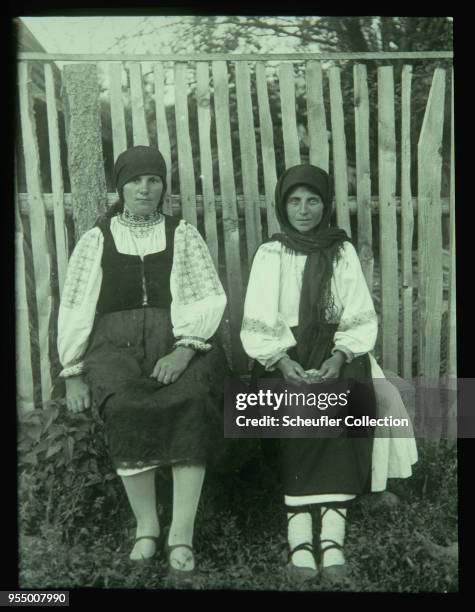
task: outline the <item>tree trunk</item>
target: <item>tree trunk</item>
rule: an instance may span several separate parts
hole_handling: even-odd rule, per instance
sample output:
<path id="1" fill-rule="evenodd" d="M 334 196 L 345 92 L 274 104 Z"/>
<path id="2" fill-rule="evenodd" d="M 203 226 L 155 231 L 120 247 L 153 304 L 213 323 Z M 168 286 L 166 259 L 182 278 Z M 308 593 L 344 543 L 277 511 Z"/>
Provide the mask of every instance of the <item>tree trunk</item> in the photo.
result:
<path id="1" fill-rule="evenodd" d="M 68 165 L 71 187 L 73 215 L 76 241 L 93 225 L 99 215 L 105 212 L 107 205 L 107 197 L 102 144 L 102 136 L 97 69 L 95 64 L 73 64 L 64 66 L 63 86 L 63 95 L 67 119 L 66 123 L 68 151 Z"/>

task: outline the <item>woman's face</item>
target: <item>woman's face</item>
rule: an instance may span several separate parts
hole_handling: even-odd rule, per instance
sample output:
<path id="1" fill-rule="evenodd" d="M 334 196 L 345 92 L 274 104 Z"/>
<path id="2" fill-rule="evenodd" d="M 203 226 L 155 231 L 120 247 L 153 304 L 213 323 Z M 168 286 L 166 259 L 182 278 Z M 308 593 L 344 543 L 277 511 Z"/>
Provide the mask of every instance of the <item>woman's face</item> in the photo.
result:
<path id="1" fill-rule="evenodd" d="M 323 216 L 324 208 L 323 200 L 314 190 L 306 186 L 298 186 L 291 191 L 287 197 L 286 209 L 289 222 L 295 229 L 302 233 L 305 233 L 312 230 L 318 226 Z"/>
<path id="2" fill-rule="evenodd" d="M 144 216 L 149 215 L 156 211 L 159 202 L 163 191 L 163 182 L 159 175 L 141 175 L 136 177 L 124 185 L 123 190 L 123 197 L 125 206 L 132 214 Z"/>

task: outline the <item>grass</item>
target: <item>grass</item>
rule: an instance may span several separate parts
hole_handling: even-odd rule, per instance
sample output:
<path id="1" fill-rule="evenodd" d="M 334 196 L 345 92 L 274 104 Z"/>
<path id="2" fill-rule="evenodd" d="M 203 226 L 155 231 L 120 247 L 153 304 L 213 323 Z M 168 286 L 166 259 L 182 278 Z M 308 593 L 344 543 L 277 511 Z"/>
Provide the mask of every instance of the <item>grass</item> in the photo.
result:
<path id="1" fill-rule="evenodd" d="M 371 592 L 456 592 L 458 587 L 457 558 L 449 553 L 457 539 L 456 448 L 447 444 L 424 441 L 419 443 L 420 459 L 410 480 L 392 482 L 392 488 L 400 502 L 394 506 L 375 503 L 363 497 L 350 508 L 346 544 L 346 555 L 351 571 L 353 583 L 352 591 Z M 208 474 L 196 522 L 195 543 L 199 573 L 193 587 L 200 590 L 225 589 L 282 591 L 297 590 L 288 580 L 284 571 L 286 560 L 285 520 L 280 489 L 273 472 L 259 460 L 232 474 Z M 131 514 L 125 504 L 108 516 L 100 513 L 67 542 L 59 526 L 42 524 L 36 533 L 22 534 L 20 542 L 20 586 L 24 589 L 73 589 L 83 587 L 141 589 L 159 589 L 170 588 L 166 580 L 166 563 L 162 552 L 150 566 L 138 569 L 127 560 L 132 544 Z M 170 490 L 165 491 L 162 524 L 168 523 Z M 325 590 L 319 580 L 301 590 Z M 162 481 L 162 488 L 167 489 L 167 481 Z"/>

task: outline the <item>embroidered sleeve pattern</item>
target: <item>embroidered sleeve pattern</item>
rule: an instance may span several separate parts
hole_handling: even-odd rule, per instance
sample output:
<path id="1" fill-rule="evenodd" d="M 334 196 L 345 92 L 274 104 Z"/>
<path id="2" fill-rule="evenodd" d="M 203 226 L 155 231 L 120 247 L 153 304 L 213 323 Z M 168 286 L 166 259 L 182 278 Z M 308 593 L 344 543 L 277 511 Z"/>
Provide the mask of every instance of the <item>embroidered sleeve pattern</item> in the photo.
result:
<path id="1" fill-rule="evenodd" d="M 80 308 L 83 303 L 86 296 L 91 273 L 91 269 L 97 258 L 100 245 L 100 238 L 99 234 L 100 230 L 87 232 L 79 241 L 69 261 L 68 268 L 61 301 L 64 308 L 75 309 Z"/>
<path id="2" fill-rule="evenodd" d="M 350 318 L 345 319 L 343 318 L 341 319 L 338 327 L 338 331 L 344 332 L 349 330 L 366 324 L 377 320 L 376 314 L 374 310 L 369 310 L 354 316 Z"/>
<path id="3" fill-rule="evenodd" d="M 174 257 L 170 281 L 170 287 L 172 295 L 171 316 L 173 331 L 178 345 L 189 346 L 199 351 L 205 351 L 212 347 L 205 341 L 213 336 L 219 326 L 226 304 L 226 297 L 207 247 L 198 230 L 188 223 L 181 221 L 175 232 L 174 249 Z"/>
<path id="4" fill-rule="evenodd" d="M 62 369 L 59 375 L 60 377 L 65 378 L 66 378 L 79 375 L 83 373 L 84 369 L 84 362 L 82 361 L 72 365 L 70 365 Z"/>
<path id="5" fill-rule="evenodd" d="M 267 370 L 272 371 L 275 365 L 296 342 L 290 328 L 279 311 L 279 300 L 281 269 L 281 244 L 277 242 L 262 244 L 254 258 L 248 285 L 244 307 L 244 315 L 241 330 L 241 340 L 247 355 L 262 364 Z"/>
<path id="6" fill-rule="evenodd" d="M 204 353 L 212 349 L 212 345 L 206 342 L 205 339 L 194 336 L 182 336 L 177 339 L 173 346 L 175 348 L 181 346 L 191 348 L 196 351 Z"/>
<path id="7" fill-rule="evenodd" d="M 177 286 L 177 299 L 184 305 L 199 301 L 207 297 L 224 293 L 223 289 L 207 247 L 198 231 L 191 224 L 186 223 L 179 226 L 175 232 L 180 232 L 175 241 L 174 266 L 176 270 Z"/>
<path id="8" fill-rule="evenodd" d="M 100 228 L 94 228 L 84 234 L 77 244 L 69 261 L 65 284 L 61 298 L 58 316 L 58 333 L 57 342 L 59 359 L 64 368 L 61 374 L 64 378 L 82 373 L 82 360 L 87 347 L 95 316 L 97 302 L 102 282 L 102 268 L 101 264 L 103 239 Z"/>
<path id="9" fill-rule="evenodd" d="M 340 350 L 346 354 L 349 361 L 354 357 L 370 352 L 374 347 L 378 331 L 377 318 L 372 299 L 367 286 L 355 248 L 350 243 L 346 243 L 342 257 L 334 271 L 335 282 L 342 307 L 341 319 L 334 337 L 334 350 Z"/>
<path id="10" fill-rule="evenodd" d="M 242 330 L 250 333 L 266 335 L 275 338 L 281 337 L 285 330 L 285 326 L 282 320 L 278 320 L 275 326 L 271 326 L 259 319 L 251 318 L 244 316 L 242 324 Z"/>

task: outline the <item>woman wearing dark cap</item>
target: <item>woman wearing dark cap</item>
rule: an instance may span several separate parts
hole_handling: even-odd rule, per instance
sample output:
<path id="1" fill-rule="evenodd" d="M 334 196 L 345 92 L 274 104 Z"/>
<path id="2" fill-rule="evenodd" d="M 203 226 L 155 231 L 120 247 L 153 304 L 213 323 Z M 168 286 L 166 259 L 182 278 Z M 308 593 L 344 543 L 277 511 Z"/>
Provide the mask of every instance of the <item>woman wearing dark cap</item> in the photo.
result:
<path id="1" fill-rule="evenodd" d="M 255 360 L 253 379 L 282 377 L 290 384 L 301 385 L 319 379 L 341 378 L 367 381 L 365 413 L 370 416 L 384 409 L 397 417 L 407 414 L 397 391 L 389 382 L 373 387 L 371 379 L 385 377 L 370 352 L 374 347 L 377 335 L 377 318 L 355 249 L 344 231 L 330 226 L 331 206 L 331 189 L 328 174 L 318 167 L 305 164 L 288 168 L 278 180 L 275 193 L 276 213 L 282 231 L 260 246 L 254 258 L 247 290 L 241 336 L 246 353 Z M 312 512 L 317 509 L 320 526 L 320 557 L 323 577 L 335 584 L 348 579 L 343 549 L 347 507 L 358 494 L 385 490 L 387 477 L 408 477 L 417 454 L 413 437 L 392 438 L 352 437 L 344 434 L 342 438 L 280 439 L 276 441 L 287 510 L 290 576 L 297 581 L 312 579 L 318 575 L 313 549 Z"/>
<path id="2" fill-rule="evenodd" d="M 75 412 L 89 407 L 92 399 L 103 413 L 109 450 L 115 468 L 123 483 L 137 522 L 136 541 L 129 558 L 134 561 L 149 559 L 157 552 L 160 534 L 155 497 L 155 468 L 170 465 L 173 475 L 173 514 L 167 542 L 170 575 L 189 578 L 194 569 L 192 542 L 195 517 L 205 473 L 205 463 L 216 445 L 217 436 L 222 437 L 220 402 L 227 365 L 223 352 L 213 340 L 226 304 L 226 297 L 205 243 L 196 229 L 188 223 L 161 212 L 166 189 L 166 166 L 161 153 L 153 147 L 137 146 L 124 151 L 116 160 L 114 171 L 119 200 L 95 226 L 81 237 L 70 260 L 60 308 L 58 348 L 66 384 L 68 407 Z"/>

